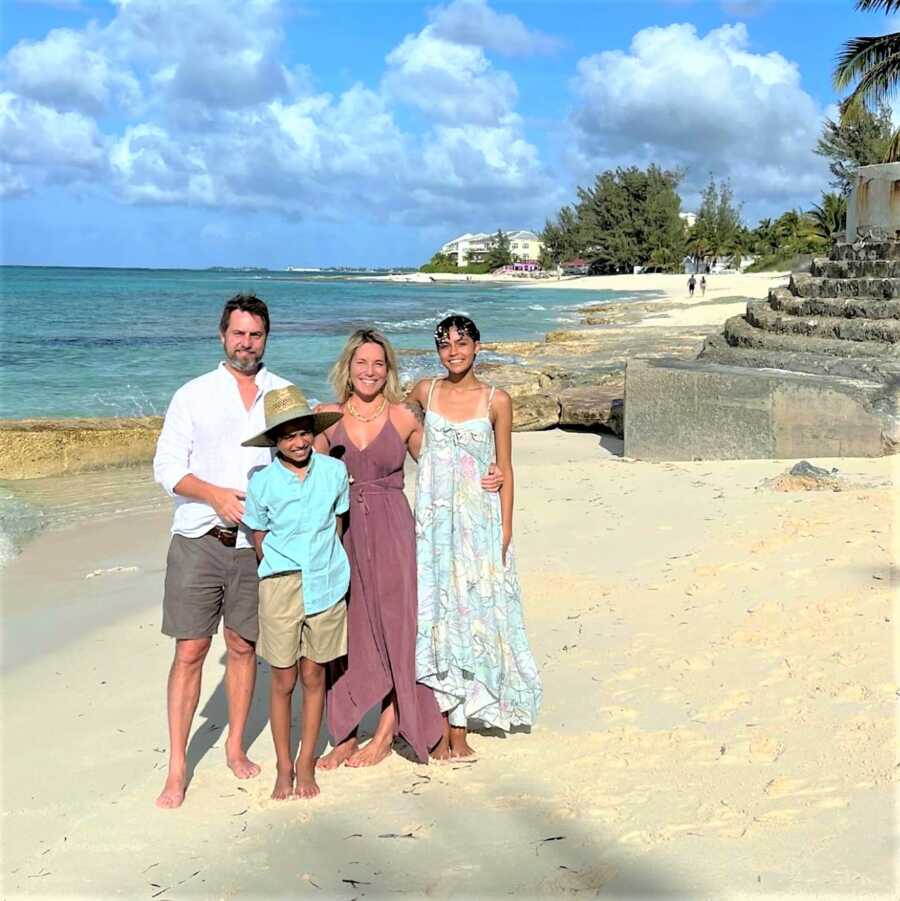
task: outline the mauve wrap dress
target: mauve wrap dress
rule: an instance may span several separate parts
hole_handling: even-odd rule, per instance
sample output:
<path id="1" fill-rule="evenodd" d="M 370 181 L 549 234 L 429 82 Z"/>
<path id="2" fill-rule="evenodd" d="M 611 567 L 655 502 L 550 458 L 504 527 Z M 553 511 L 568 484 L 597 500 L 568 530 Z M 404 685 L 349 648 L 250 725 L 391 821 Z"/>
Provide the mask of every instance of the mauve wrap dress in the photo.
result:
<path id="1" fill-rule="evenodd" d="M 338 423 L 331 438 L 331 455 L 343 460 L 351 476 L 349 525 L 342 539 L 351 567 L 348 613 L 348 656 L 329 665 L 327 704 L 328 727 L 336 743 L 345 740 L 369 710 L 394 690 L 398 714 L 395 732 L 405 739 L 421 762 L 428 762 L 428 750 L 439 741 L 442 731 L 441 715 L 432 689 L 415 681 L 415 659 L 417 620 L 417 584 L 415 529 L 413 515 L 403 490 L 403 469 L 407 448 L 389 419 L 375 439 L 362 451 L 348 438 L 343 422 Z"/>

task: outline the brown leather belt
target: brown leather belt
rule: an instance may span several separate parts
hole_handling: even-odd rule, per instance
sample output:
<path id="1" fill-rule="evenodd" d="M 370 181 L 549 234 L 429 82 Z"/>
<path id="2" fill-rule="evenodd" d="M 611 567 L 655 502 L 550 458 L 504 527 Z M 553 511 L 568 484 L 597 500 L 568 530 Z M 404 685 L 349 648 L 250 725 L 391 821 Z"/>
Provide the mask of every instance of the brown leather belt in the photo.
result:
<path id="1" fill-rule="evenodd" d="M 238 528 L 228 529 L 216 526 L 209 530 L 206 534 L 215 538 L 222 544 L 227 547 L 235 547 L 238 532 Z"/>

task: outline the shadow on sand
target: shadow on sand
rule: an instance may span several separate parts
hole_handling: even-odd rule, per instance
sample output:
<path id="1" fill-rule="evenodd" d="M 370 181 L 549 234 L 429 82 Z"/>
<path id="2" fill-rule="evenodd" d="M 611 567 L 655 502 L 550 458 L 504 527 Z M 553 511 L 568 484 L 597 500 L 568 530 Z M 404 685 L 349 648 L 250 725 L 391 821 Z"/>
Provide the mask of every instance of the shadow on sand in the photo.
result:
<path id="1" fill-rule="evenodd" d="M 217 686 L 198 713 L 187 749 L 188 785 L 192 779 L 197 766 L 210 751 L 219 747 L 219 739 L 227 732 L 228 720 L 228 709 L 224 670 L 227 654 L 223 653 L 219 659 L 222 669 Z M 257 681 L 245 731 L 245 748 L 250 748 L 266 728 L 269 720 L 269 701 L 271 686 L 271 669 L 268 663 L 257 657 Z M 299 748 L 303 690 L 299 678 L 292 699 L 292 757 L 296 757 Z M 374 733 L 380 711 L 377 705 L 361 720 L 359 731 L 360 741 L 365 741 Z M 316 746 L 316 757 L 321 755 L 328 749 L 329 739 L 324 716 Z M 397 752 L 404 756 L 404 743 Z"/>

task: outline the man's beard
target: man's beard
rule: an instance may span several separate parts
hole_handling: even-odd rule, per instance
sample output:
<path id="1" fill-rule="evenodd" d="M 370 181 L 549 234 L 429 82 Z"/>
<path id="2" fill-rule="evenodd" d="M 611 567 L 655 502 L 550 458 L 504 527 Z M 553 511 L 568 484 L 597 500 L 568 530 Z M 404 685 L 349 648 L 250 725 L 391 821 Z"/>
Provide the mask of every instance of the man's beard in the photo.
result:
<path id="1" fill-rule="evenodd" d="M 244 360 L 238 356 L 238 352 L 226 354 L 229 365 L 236 370 L 243 373 L 250 374 L 255 373 L 260 368 L 263 357 L 262 352 L 257 356 L 252 356 L 248 355 Z"/>

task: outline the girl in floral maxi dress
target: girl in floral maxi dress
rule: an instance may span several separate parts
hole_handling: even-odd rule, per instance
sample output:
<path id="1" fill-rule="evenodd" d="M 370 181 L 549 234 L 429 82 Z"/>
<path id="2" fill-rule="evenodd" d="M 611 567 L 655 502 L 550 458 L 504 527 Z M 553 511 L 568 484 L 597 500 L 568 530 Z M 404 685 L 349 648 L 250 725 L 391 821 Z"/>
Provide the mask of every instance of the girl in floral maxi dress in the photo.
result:
<path id="1" fill-rule="evenodd" d="M 542 697 L 541 681 L 527 640 L 512 543 L 513 477 L 511 458 L 512 401 L 507 393 L 481 383 L 472 371 L 481 335 L 468 317 L 453 316 L 441 322 L 434 332 L 439 356 L 448 376 L 418 383 L 411 396 L 425 408 L 424 440 L 419 460 L 415 508 L 418 582 L 418 622 L 416 652 L 416 679 L 433 689 L 443 715 L 443 738 L 432 754 L 440 759 L 474 754 L 466 739 L 468 719 L 507 731 L 513 726 L 534 724 Z M 498 496 L 481 490 L 480 481 L 495 458 L 505 477 Z"/>

